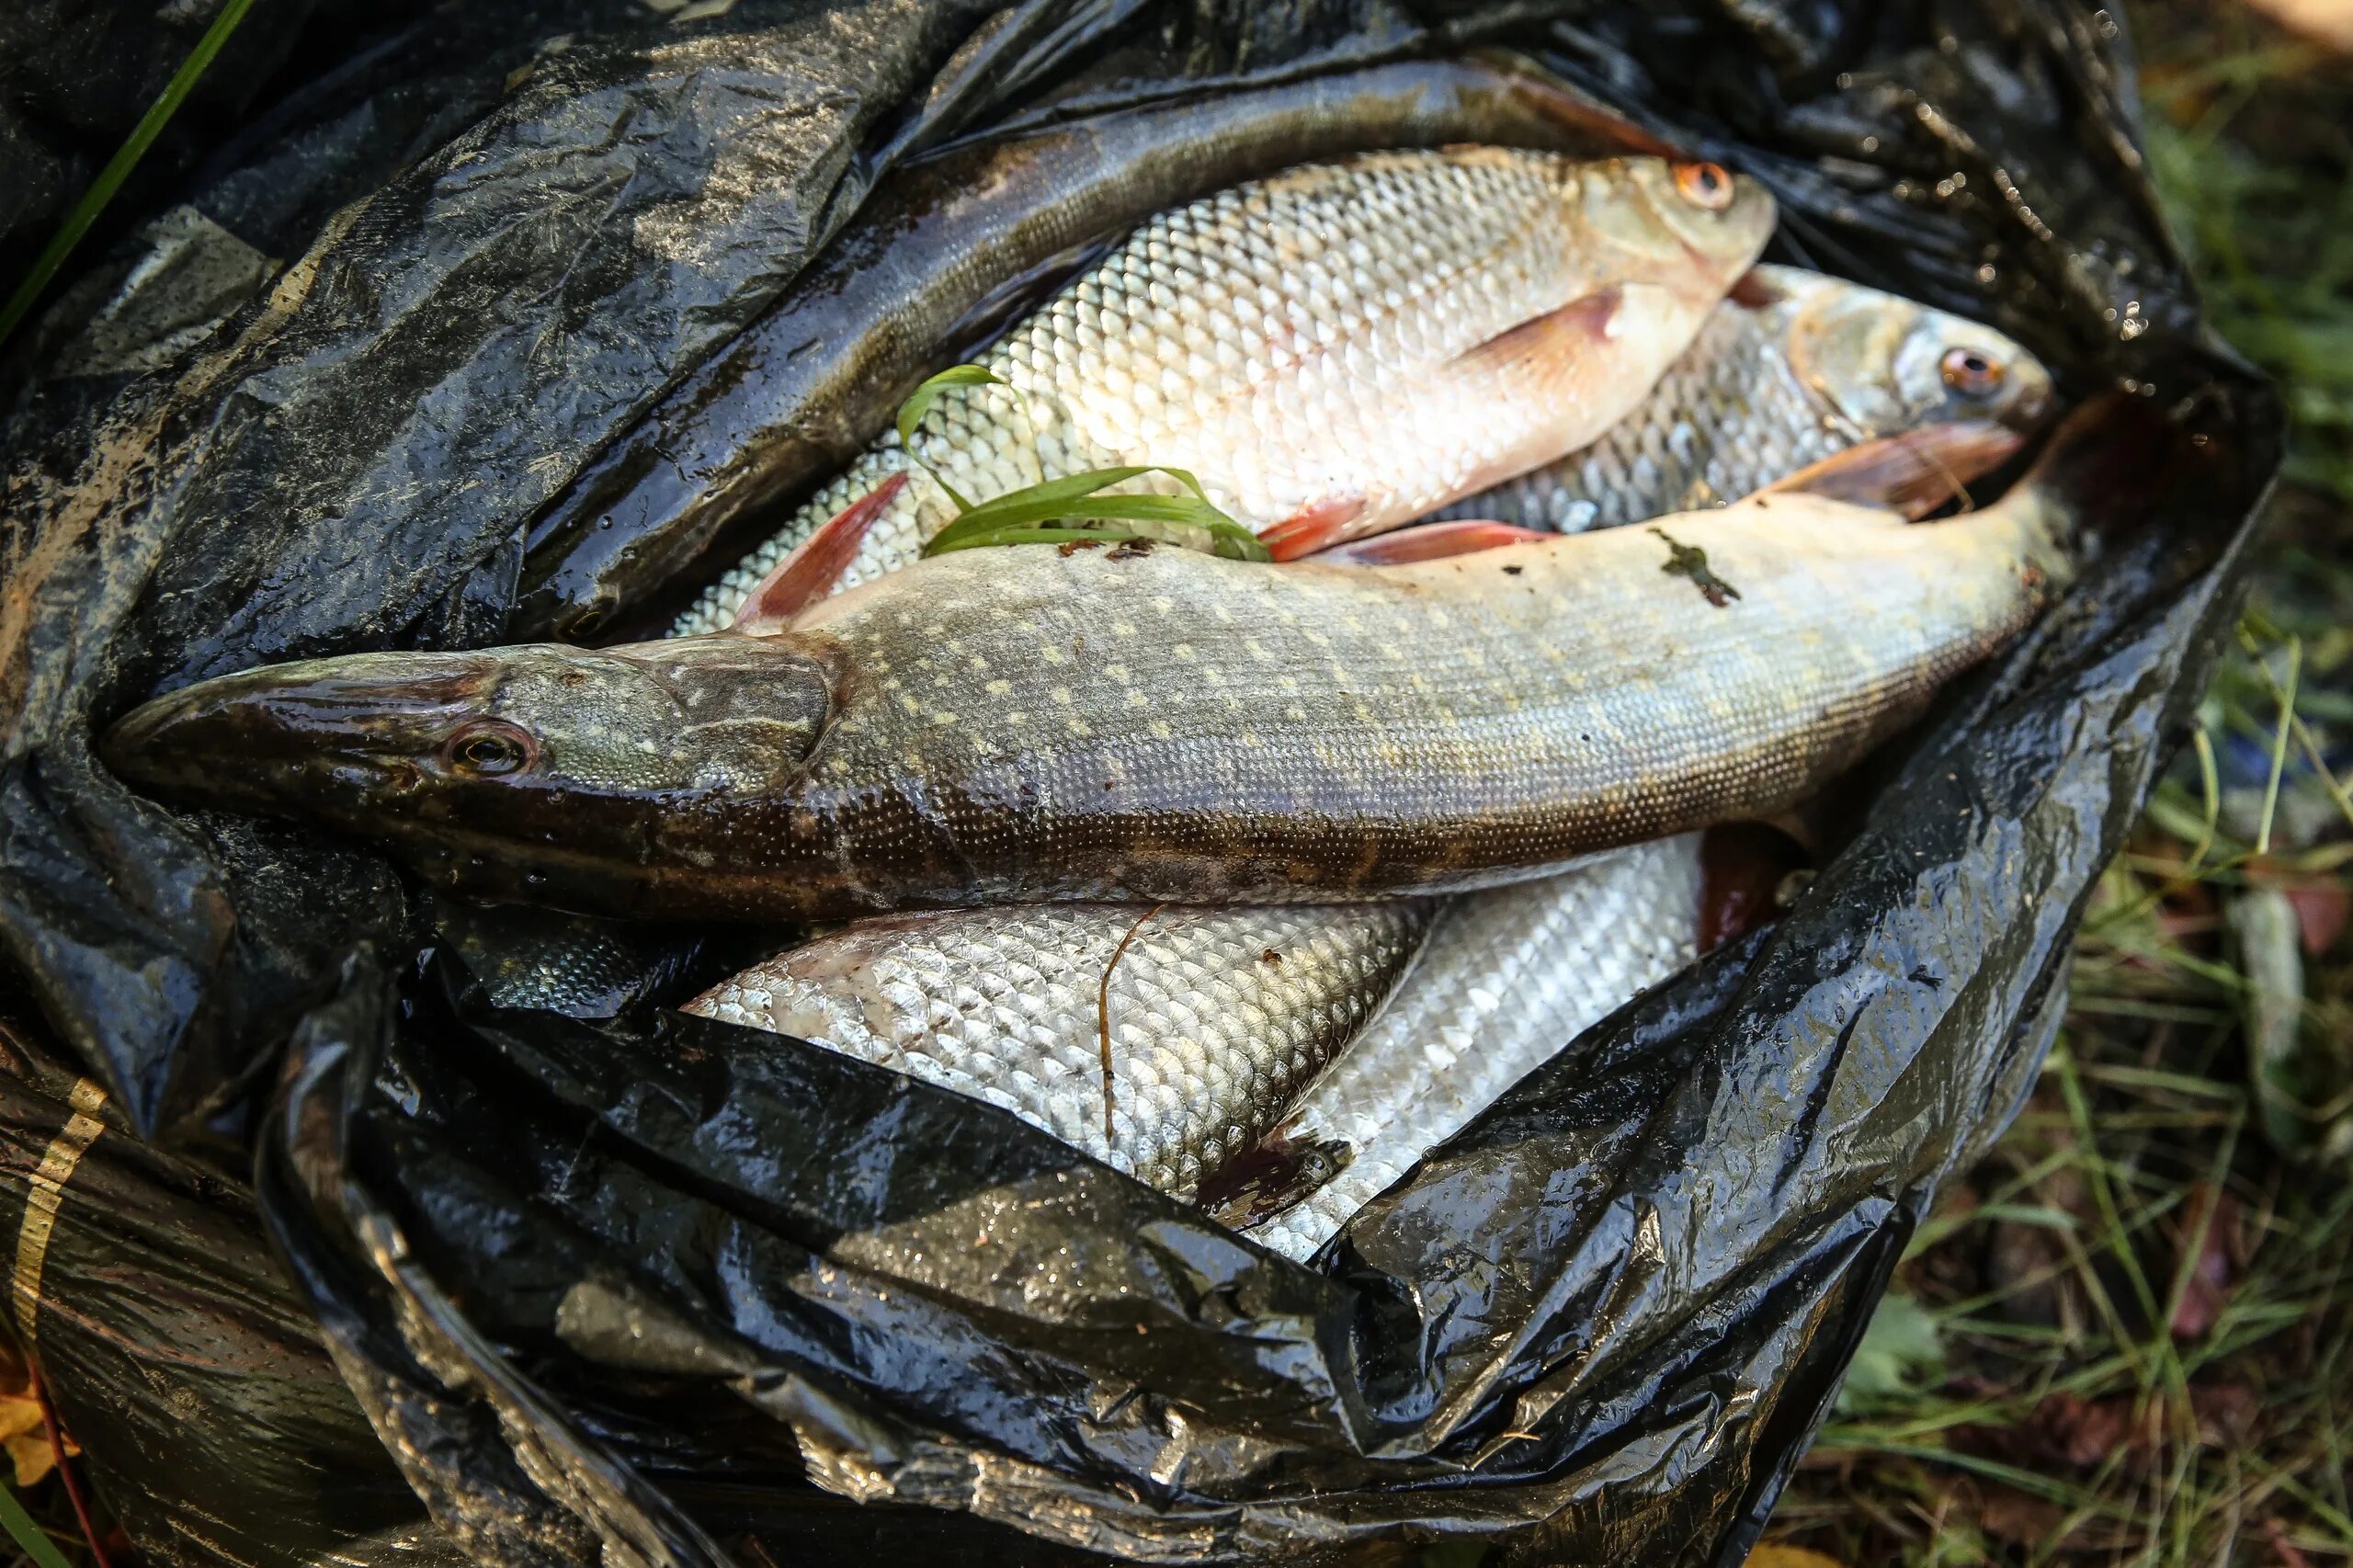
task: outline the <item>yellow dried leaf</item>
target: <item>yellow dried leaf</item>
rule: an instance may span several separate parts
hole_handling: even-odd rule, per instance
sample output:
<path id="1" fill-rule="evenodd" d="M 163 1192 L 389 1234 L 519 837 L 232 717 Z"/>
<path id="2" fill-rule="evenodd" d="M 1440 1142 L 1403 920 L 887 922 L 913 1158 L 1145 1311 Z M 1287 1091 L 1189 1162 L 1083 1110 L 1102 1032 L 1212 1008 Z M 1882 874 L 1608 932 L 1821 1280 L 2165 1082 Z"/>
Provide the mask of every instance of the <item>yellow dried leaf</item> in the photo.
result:
<path id="1" fill-rule="evenodd" d="M 1785 1543 L 1767 1541 L 1756 1546 L 1746 1560 L 1745 1568 L 1846 1568 L 1837 1559 L 1814 1550 Z"/>
<path id="2" fill-rule="evenodd" d="M 30 1488 L 45 1478 L 55 1466 L 56 1454 L 43 1431 L 12 1437 L 6 1439 L 4 1446 L 14 1466 L 15 1484 L 19 1491 Z"/>
<path id="3" fill-rule="evenodd" d="M 0 1441 L 6 1441 L 40 1429 L 43 1424 L 40 1407 L 38 1401 L 28 1394 L 0 1394 Z"/>

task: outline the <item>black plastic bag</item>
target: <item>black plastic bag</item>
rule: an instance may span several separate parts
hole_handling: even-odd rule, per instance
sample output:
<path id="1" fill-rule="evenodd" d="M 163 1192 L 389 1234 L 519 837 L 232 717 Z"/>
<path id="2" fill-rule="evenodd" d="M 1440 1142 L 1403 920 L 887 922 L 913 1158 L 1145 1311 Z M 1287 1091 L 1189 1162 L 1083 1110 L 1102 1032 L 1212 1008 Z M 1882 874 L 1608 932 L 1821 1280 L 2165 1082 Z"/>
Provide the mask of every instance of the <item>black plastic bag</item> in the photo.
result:
<path id="1" fill-rule="evenodd" d="M 83 1465 L 144 1562 L 164 1564 L 293 1563 L 381 1550 L 380 1533 L 404 1544 L 395 1560 L 434 1568 L 457 1560 L 381 1447 L 265 1239 L 248 1190 L 206 1161 L 168 1155 L 133 1139 L 101 1090 L 35 1046 L 27 1031 L 0 1023 L 0 1221 L 12 1240 L 11 1332 L 41 1373 L 62 1425 L 84 1449 Z"/>
<path id="2" fill-rule="evenodd" d="M 582 216 L 543 170 L 620 155 L 586 133 L 614 102 L 682 103 L 676 56 L 622 39 L 579 45 L 559 95 L 525 87 L 298 264 L 309 292 L 251 314 L 208 379 L 201 362 L 28 526 L 50 547 L 34 608 L 69 611 L 74 630 L 0 645 L 33 691 L 0 777 L 0 917 L 49 1009 L 157 1125 L 207 1100 L 361 936 L 334 998 L 301 1022 L 260 1152 L 263 1206 L 362 1402 L 440 1522 L 481 1557 L 571 1562 L 600 1548 L 663 1562 L 798 1550 L 822 1562 L 920 1540 L 972 1562 L 1392 1560 L 1419 1540 L 1495 1540 L 1507 1561 L 1736 1559 L 1818 1421 L 1882 1282 L 1938 1185 L 2011 1114 L 2050 1040 L 2071 928 L 2194 700 L 2233 605 L 2247 520 L 2278 457 L 2269 392 L 2207 340 L 2138 164 L 2128 52 L 2111 16 L 2066 4 L 1551 6 L 1025 7 L 997 15 L 879 3 L 808 15 L 741 6 L 680 47 L 753 75 L 790 55 L 811 101 L 782 145 L 735 119 L 653 161 L 664 195 Z M 604 1024 L 487 1009 L 446 954 L 421 970 L 381 863 L 289 830 L 174 820 L 122 793 L 87 761 L 86 721 L 201 674 L 301 653 L 495 639 L 531 511 L 777 293 L 877 176 L 926 142 L 1045 112 L 1074 117 L 1221 85 L 1495 45 L 1516 50 L 1664 136 L 1765 177 L 1785 207 L 1779 254 L 1999 322 L 2087 390 L 2122 384 L 2180 422 L 2202 460 L 2157 507 L 2118 506 L 2111 550 L 2030 642 L 1952 699 L 1790 916 L 1592 1030 L 1361 1215 L 1312 1271 L 1272 1257 L 1007 1117 L 811 1047 L 636 1007 Z M 712 222 L 710 270 L 638 244 L 662 218 Z M 567 355 L 519 360 L 470 317 L 493 301 Z M 77 496 L 120 531 L 57 533 Z M 107 489 L 109 449 L 147 476 Z M 506 206 L 472 203 L 469 159 Z M 743 195 L 750 166 L 800 175 Z M 256 867 L 301 869 L 258 898 Z M 565 398 L 548 363 L 596 379 Z"/>

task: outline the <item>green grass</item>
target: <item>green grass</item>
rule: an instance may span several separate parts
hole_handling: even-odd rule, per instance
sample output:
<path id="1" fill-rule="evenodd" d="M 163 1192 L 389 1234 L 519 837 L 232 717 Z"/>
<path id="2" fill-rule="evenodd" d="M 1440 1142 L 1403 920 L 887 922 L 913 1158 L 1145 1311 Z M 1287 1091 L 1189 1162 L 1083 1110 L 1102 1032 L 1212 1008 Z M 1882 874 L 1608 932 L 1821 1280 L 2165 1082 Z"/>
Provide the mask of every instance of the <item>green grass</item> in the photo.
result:
<path id="1" fill-rule="evenodd" d="M 112 157 L 70 210 L 43 250 L 0 309 L 0 345 L 5 345 L 197 84 L 244 18 L 252 0 L 226 0 L 211 24 Z"/>
<path id="2" fill-rule="evenodd" d="M 2353 1556 L 2353 1175 L 2323 1146 L 2353 1128 L 2353 947 L 2342 934 L 2313 953 L 2250 912 L 2345 898 L 2353 878 L 2353 798 L 2325 763 L 2353 729 L 2353 68 L 2216 4 L 2134 6 L 2146 69 L 2153 165 L 2220 332 L 2281 381 L 2294 424 L 2287 479 L 2240 642 L 2200 708 L 2200 733 L 2101 886 L 2075 952 L 2070 1013 L 2051 1064 L 2021 1120 L 1922 1230 L 1868 1344 L 1905 1351 L 1896 1367 L 1867 1363 L 1782 1502 L 1769 1536 L 1851 1564 L 2325 1562 Z M 2279 996 L 2283 960 L 2302 968 L 2298 994 Z"/>

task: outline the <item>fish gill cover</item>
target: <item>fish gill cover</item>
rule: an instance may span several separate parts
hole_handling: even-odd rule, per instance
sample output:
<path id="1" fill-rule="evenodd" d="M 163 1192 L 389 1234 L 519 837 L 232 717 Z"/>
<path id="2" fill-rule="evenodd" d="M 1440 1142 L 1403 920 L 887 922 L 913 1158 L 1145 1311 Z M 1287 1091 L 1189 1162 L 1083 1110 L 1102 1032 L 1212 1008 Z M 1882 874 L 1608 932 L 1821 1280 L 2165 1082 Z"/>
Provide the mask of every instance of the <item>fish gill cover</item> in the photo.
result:
<path id="1" fill-rule="evenodd" d="M 99 399 L 38 388 L 15 422 L 0 629 L 0 932 L 42 1012 L 142 1134 L 173 1136 L 233 1102 L 291 1039 L 258 1139 L 258 1197 L 348 1382 L 437 1519 L 483 1560 L 677 1562 L 925 1549 L 978 1562 L 1381 1561 L 1399 1542 L 1487 1539 L 1507 1562 L 1738 1560 L 1820 1416 L 1882 1283 L 1938 1186 L 2010 1116 L 2055 1028 L 2068 933 L 2203 685 L 2279 437 L 2269 391 L 2207 335 L 2141 169 L 2129 44 L 2114 14 L 2071 3 L 1231 6 L 864 0 L 824 8 L 752 1 L 673 25 L 610 7 L 551 10 L 494 81 L 475 55 L 457 125 L 416 116 L 388 176 L 273 232 L 285 253 L 221 327 Z M 1206 124 L 1252 92 L 1315 94 L 1322 142 L 1591 139 L 1593 129 L 1458 93 L 1401 114 L 1398 71 L 1497 52 L 1663 140 L 1763 179 L 1785 214 L 1772 255 L 1995 321 L 2085 392 L 2117 385 L 2173 422 L 2178 447 L 2164 492 L 2109 497 L 2107 551 L 2030 639 L 1951 698 L 1899 758 L 1857 831 L 1790 913 L 1583 1037 L 1357 1218 L 1313 1269 L 1275 1257 L 1006 1115 L 799 1042 L 631 1004 L 605 1021 L 492 1009 L 468 971 L 527 939 L 530 918 L 484 923 L 437 948 L 433 912 L 374 854 L 301 830 L 148 804 L 93 759 L 91 728 L 153 694 L 257 663 L 373 648 L 478 646 L 687 587 L 667 535 L 616 573 L 607 529 L 551 526 L 692 386 L 698 431 L 727 433 L 744 378 L 697 381 L 768 324 L 813 319 L 830 254 L 923 257 L 924 219 L 891 193 L 1019 131 L 1052 159 L 1058 134 L 1177 108 Z M 837 427 L 803 439 L 802 480 L 858 449 L 988 306 L 976 284 L 915 350 L 885 342 L 890 315 L 791 342 Z M 654 953 L 675 1001 L 718 970 Z M 1222 142 L 1211 184 L 1260 172 Z M 1096 243 L 1125 226 L 1089 185 Z"/>

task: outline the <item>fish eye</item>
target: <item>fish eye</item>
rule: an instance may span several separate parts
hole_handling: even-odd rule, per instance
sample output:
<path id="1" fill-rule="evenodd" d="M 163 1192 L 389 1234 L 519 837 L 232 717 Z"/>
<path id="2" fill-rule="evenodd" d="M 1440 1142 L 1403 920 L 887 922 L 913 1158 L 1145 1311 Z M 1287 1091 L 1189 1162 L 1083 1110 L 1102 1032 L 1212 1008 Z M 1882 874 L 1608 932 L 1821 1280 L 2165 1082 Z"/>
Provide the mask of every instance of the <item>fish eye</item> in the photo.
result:
<path id="1" fill-rule="evenodd" d="M 464 726 L 452 734 L 444 749 L 449 766 L 459 771 L 479 776 L 494 777 L 515 772 L 530 766 L 537 749 L 528 733 L 516 725 L 501 721 L 480 721 Z"/>
<path id="2" fill-rule="evenodd" d="M 2002 385 L 2006 374 L 2002 363 L 1990 354 L 1973 347 L 1957 347 L 1947 351 L 1939 362 L 1940 372 L 1946 384 L 1957 393 L 1967 398 L 1981 399 L 1992 396 Z"/>
<path id="3" fill-rule="evenodd" d="M 1733 178 L 1722 165 L 1712 162 L 1679 162 L 1672 167 L 1676 189 L 1684 199 L 1704 210 L 1722 211 L 1731 204 L 1733 193 Z"/>

